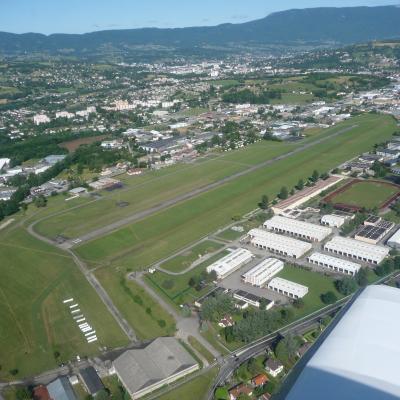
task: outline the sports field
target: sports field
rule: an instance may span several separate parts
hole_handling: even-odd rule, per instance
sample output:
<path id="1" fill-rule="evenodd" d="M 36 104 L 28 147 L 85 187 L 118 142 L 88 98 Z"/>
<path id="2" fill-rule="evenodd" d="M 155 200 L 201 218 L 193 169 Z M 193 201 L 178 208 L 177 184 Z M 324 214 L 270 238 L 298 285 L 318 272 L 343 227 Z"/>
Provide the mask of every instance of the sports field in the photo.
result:
<path id="1" fill-rule="evenodd" d="M 192 199 L 172 207 L 107 235 L 83 244 L 76 249 L 79 255 L 85 259 L 96 262 L 112 262 L 124 267 L 136 269 L 141 268 L 163 258 L 219 228 L 229 223 L 234 215 L 243 214 L 255 208 L 262 194 L 268 194 L 272 199 L 284 184 L 290 188 L 300 179 L 309 176 L 313 170 L 326 171 L 364 151 L 369 150 L 376 142 L 390 137 L 396 128 L 394 120 L 389 117 L 378 115 L 363 115 L 331 129 L 326 135 L 346 126 L 359 125 L 346 133 L 328 140 L 304 151 L 277 162 L 270 166 L 260 169 Z"/>
<path id="2" fill-rule="evenodd" d="M 342 204 L 357 207 L 369 209 L 376 207 L 381 207 L 387 200 L 391 198 L 399 192 L 399 187 L 386 182 L 372 181 L 357 181 L 349 185 L 344 191 L 340 192 L 339 188 L 338 194 L 332 193 L 330 200 L 333 204 Z"/>
<path id="3" fill-rule="evenodd" d="M 51 369 L 61 362 L 78 356 L 91 355 L 99 352 L 99 347 L 114 347 L 128 344 L 128 339 L 120 329 L 118 325 L 71 259 L 63 253 L 33 238 L 21 229 L 10 230 L 0 232 L 0 357 L 1 362 L 0 379 L 14 379 Z M 83 335 L 74 321 L 69 309 L 62 301 L 73 297 L 90 325 L 95 329 L 99 340 L 91 344 L 87 343 Z M 14 377 L 10 376 L 9 370 L 18 369 L 18 374 Z M 56 359 L 53 352 L 59 352 L 60 356 Z"/>

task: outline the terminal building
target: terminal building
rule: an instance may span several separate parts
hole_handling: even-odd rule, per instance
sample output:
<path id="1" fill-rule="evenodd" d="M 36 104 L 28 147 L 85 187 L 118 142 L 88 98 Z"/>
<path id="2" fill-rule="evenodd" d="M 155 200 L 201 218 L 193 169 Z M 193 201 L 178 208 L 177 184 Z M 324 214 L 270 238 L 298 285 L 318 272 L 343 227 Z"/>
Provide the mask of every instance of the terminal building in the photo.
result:
<path id="1" fill-rule="evenodd" d="M 358 272 L 361 267 L 361 265 L 357 263 L 335 257 L 317 252 L 316 252 L 309 256 L 307 260 L 311 263 L 322 267 L 327 268 L 334 272 L 337 272 L 353 276 Z"/>
<path id="2" fill-rule="evenodd" d="M 366 243 L 355 239 L 337 236 L 336 236 L 325 244 L 324 249 L 332 253 L 351 258 L 376 265 L 383 261 L 383 259 L 389 254 L 389 249 L 382 246 Z"/>
<path id="3" fill-rule="evenodd" d="M 286 234 L 297 237 L 297 238 L 314 242 L 319 242 L 323 240 L 332 233 L 332 229 L 328 227 L 288 218 L 280 216 L 275 216 L 270 219 L 264 222 L 263 226 L 268 230 Z"/>
<path id="4" fill-rule="evenodd" d="M 222 258 L 214 262 L 214 263 L 207 267 L 207 272 L 215 271 L 218 279 L 222 279 L 226 277 L 237 269 L 251 261 L 254 256 L 248 249 L 239 248 Z"/>
<path id="5" fill-rule="evenodd" d="M 262 287 L 269 280 L 280 271 L 284 268 L 284 263 L 278 259 L 272 258 L 267 258 L 261 262 L 249 271 L 242 275 L 243 282 L 248 283 L 254 286 Z"/>
<path id="6" fill-rule="evenodd" d="M 275 277 L 269 282 L 267 287 L 272 290 L 276 292 L 284 295 L 291 298 L 296 299 L 303 298 L 308 292 L 308 287 L 288 280 L 279 277 Z"/>
<path id="7" fill-rule="evenodd" d="M 301 257 L 310 250 L 311 250 L 312 246 L 310 243 L 288 237 L 270 232 L 260 229 L 256 228 L 249 231 L 249 235 L 251 239 L 251 244 L 257 248 L 267 250 L 271 252 L 285 256 L 296 258 L 296 259 Z"/>

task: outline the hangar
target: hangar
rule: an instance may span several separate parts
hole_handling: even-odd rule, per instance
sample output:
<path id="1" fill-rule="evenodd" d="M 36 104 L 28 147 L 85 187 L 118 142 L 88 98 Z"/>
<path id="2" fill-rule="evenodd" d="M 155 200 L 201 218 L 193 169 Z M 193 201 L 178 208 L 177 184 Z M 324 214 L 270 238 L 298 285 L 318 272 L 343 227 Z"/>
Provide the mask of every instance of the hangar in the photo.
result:
<path id="1" fill-rule="evenodd" d="M 275 277 L 268 284 L 268 288 L 276 292 L 284 295 L 294 299 L 298 299 L 304 297 L 308 292 L 308 287 L 279 277 Z"/>
<path id="2" fill-rule="evenodd" d="M 328 255 L 319 252 L 315 252 L 307 259 L 310 263 L 332 270 L 333 272 L 337 272 L 353 276 L 358 272 L 362 265 L 350 261 Z"/>
<path id="3" fill-rule="evenodd" d="M 272 258 L 267 258 L 258 264 L 250 270 L 244 274 L 242 276 L 243 281 L 252 285 L 261 287 L 270 279 L 280 271 L 284 268 L 284 263 L 278 259 Z"/>

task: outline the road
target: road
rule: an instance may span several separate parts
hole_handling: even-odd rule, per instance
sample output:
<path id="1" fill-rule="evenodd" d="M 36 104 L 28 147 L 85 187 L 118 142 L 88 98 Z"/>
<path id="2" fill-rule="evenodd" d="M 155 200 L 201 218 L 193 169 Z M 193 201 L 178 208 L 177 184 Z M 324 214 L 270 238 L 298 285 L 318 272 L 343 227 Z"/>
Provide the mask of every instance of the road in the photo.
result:
<path id="1" fill-rule="evenodd" d="M 255 165 L 217 181 L 203 186 L 160 203 L 142 211 L 130 215 L 112 223 L 96 229 L 81 236 L 57 245 L 65 249 L 75 246 L 77 239 L 79 244 L 92 240 L 98 237 L 103 236 L 124 226 L 145 218 L 170 207 L 198 196 L 203 193 L 207 192 L 227 183 L 265 167 L 304 151 L 328 140 L 354 129 L 358 125 L 351 125 L 332 134 L 325 136 L 302 145 L 286 153 Z M 43 220 L 51 217 L 51 215 L 36 221 L 30 225 L 29 229 L 34 230 L 34 225 Z M 43 237 L 47 242 L 50 239 Z M 60 212 L 54 214 L 60 214 Z"/>

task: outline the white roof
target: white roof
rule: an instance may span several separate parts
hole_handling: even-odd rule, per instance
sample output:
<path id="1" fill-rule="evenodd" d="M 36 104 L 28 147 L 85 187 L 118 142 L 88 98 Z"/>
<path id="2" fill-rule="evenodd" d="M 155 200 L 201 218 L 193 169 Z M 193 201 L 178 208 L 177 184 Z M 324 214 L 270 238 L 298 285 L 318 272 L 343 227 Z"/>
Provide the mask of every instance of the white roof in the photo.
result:
<path id="1" fill-rule="evenodd" d="M 224 276 L 232 270 L 236 269 L 240 265 L 249 261 L 254 256 L 248 249 L 238 248 L 222 258 L 214 262 L 214 263 L 207 267 L 207 272 L 215 271 L 219 277 Z"/>
<path id="2" fill-rule="evenodd" d="M 388 243 L 388 244 L 393 243 L 400 244 L 400 229 L 399 229 L 389 238 Z"/>
<path id="3" fill-rule="evenodd" d="M 331 331 L 319 347 L 311 348 L 308 354 L 311 356 L 291 387 L 285 390 L 289 392 L 284 398 L 288 400 L 333 400 L 344 399 L 381 400 L 393 400 L 400 397 L 399 363 L 400 345 L 399 337 L 400 321 L 396 317 L 400 312 L 400 290 L 389 286 L 370 286 L 365 288 L 337 323 L 332 322 Z"/>
<path id="4" fill-rule="evenodd" d="M 243 278 L 247 281 L 255 282 L 259 281 L 260 282 L 264 282 L 280 271 L 284 266 L 283 262 L 275 258 L 267 258 L 245 273 L 243 274 Z"/>
<path id="5" fill-rule="evenodd" d="M 308 293 L 308 287 L 289 280 L 282 278 L 278 277 L 274 277 L 268 284 L 268 287 L 273 288 L 291 293 L 297 295 L 298 297 L 302 297 L 306 294 Z"/>
<path id="6" fill-rule="evenodd" d="M 368 259 L 375 261 L 379 263 L 388 255 L 389 249 L 385 247 L 368 243 L 350 238 L 343 237 L 339 236 L 335 236 L 334 238 L 325 244 L 325 248 L 331 250 L 335 250 L 354 255 L 354 256 Z"/>
<path id="7" fill-rule="evenodd" d="M 323 215 L 321 218 L 321 222 L 333 225 L 340 225 L 344 223 L 346 218 L 341 216 L 330 214 L 326 214 L 328 215 Z"/>
<path id="8" fill-rule="evenodd" d="M 310 261 L 324 263 L 322 264 L 327 264 L 328 266 L 340 268 L 356 273 L 360 269 L 361 265 L 353 262 L 324 254 L 323 253 L 315 252 L 309 258 Z"/>
<path id="9" fill-rule="evenodd" d="M 311 249 L 313 247 L 310 243 L 295 239 L 285 236 L 266 231 L 261 229 L 256 228 L 249 231 L 249 234 L 252 238 L 251 242 L 254 244 L 257 244 L 272 248 L 276 251 L 281 251 L 286 253 L 290 255 L 294 255 L 297 257 L 299 257 Z"/>
<path id="10" fill-rule="evenodd" d="M 276 216 L 264 222 L 264 227 L 270 230 L 272 229 L 276 229 L 290 232 L 297 235 L 303 235 L 311 237 L 309 238 L 314 238 L 320 241 L 329 236 L 332 232 L 331 228 L 306 222 L 280 216 Z"/>

